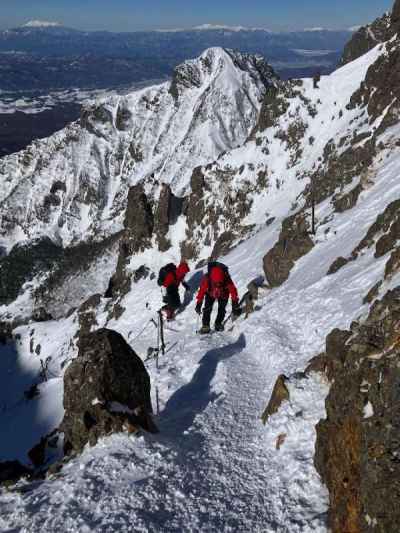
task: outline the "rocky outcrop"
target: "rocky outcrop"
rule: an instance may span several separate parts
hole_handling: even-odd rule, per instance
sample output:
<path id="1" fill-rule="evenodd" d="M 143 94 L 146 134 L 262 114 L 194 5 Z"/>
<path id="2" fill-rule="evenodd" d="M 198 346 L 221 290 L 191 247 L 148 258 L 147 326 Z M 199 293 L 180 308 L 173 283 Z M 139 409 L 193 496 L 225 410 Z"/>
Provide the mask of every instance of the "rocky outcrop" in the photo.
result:
<path id="1" fill-rule="evenodd" d="M 392 276 L 400 271 L 400 247 L 396 247 L 392 253 L 385 267 L 385 280 L 387 279 L 391 279 Z"/>
<path id="2" fill-rule="evenodd" d="M 400 200 L 395 200 L 388 205 L 383 212 L 378 215 L 375 221 L 369 228 L 366 234 L 352 252 L 348 258 L 338 257 L 329 268 L 327 273 L 332 274 L 338 271 L 351 261 L 355 261 L 364 250 L 375 246 L 375 250 L 374 257 L 378 258 L 383 256 L 395 249 L 400 236 Z M 395 254 L 393 258 L 393 263 L 388 264 L 388 273 L 391 268 L 396 268 Z"/>
<path id="3" fill-rule="evenodd" d="M 102 329 L 82 336 L 79 340 L 79 355 L 68 368 L 64 376 L 64 401 L 65 415 L 60 429 L 64 432 L 64 440 L 65 452 L 75 451 L 80 452 L 86 444 L 95 445 L 98 439 L 114 432 L 129 431 L 136 431 L 140 428 L 150 431 L 157 431 L 151 419 L 150 378 L 141 360 L 125 341 L 121 335 L 112 330 Z"/>
<path id="4" fill-rule="evenodd" d="M 288 379 L 285 375 L 280 375 L 277 380 L 274 387 L 271 397 L 268 404 L 261 417 L 264 424 L 266 424 L 270 416 L 271 416 L 277 412 L 284 401 L 288 401 L 290 396 L 289 391 L 286 385 Z"/>
<path id="5" fill-rule="evenodd" d="M 380 43 L 384 42 L 391 38 L 393 34 L 393 28 L 391 25 L 391 16 L 387 12 L 385 15 L 377 19 L 371 24 L 361 28 L 355 33 L 349 42 L 345 47 L 341 61 L 341 65 L 344 65 L 360 57 Z"/>
<path id="6" fill-rule="evenodd" d="M 308 223 L 304 214 L 300 213 L 287 218 L 282 224 L 281 232 L 278 241 L 275 245 L 265 256 L 263 262 L 265 275 L 268 282 L 271 287 L 276 287 L 282 285 L 289 277 L 290 273 L 296 262 L 302 257 L 312 250 L 314 243 L 310 235 Z"/>
<path id="7" fill-rule="evenodd" d="M 361 193 L 363 189 L 361 184 L 359 184 L 349 192 L 343 195 L 339 195 L 333 198 L 333 203 L 336 212 L 341 213 L 353 208 L 356 204 Z"/>
<path id="8" fill-rule="evenodd" d="M 167 236 L 171 225 L 175 224 L 184 209 L 185 198 L 181 198 L 174 195 L 169 184 L 162 184 L 160 195 L 154 218 L 155 223 L 154 228 L 160 251 L 165 252 L 170 248 L 171 244 Z"/>
<path id="9" fill-rule="evenodd" d="M 375 137 L 382 133 L 390 127 L 398 123 L 399 117 L 400 87 L 400 70 L 399 66 L 400 50 L 400 44 L 399 37 L 386 43 L 386 53 L 380 55 L 376 62 L 369 67 L 365 80 L 361 85 L 359 90 L 354 93 L 348 106 L 349 109 L 364 108 L 368 109 L 369 123 L 372 124 L 379 119 L 379 125 L 374 134 Z"/>
<path id="10" fill-rule="evenodd" d="M 144 190 L 144 185 L 141 183 L 130 188 L 128 198 L 124 221 L 124 231 L 120 240 L 117 267 L 115 273 L 110 280 L 108 289 L 106 293 L 107 297 L 114 297 L 118 295 L 123 295 L 130 291 L 131 284 L 131 280 L 126 270 L 130 257 L 134 254 L 143 251 L 150 246 L 154 228 L 154 218 L 152 205 Z"/>
<path id="11" fill-rule="evenodd" d="M 377 152 L 375 141 L 375 136 L 360 145 L 356 138 L 351 141 L 346 149 L 341 152 L 333 139 L 325 147 L 323 160 L 320 165 L 312 175 L 310 186 L 306 187 L 305 194 L 309 205 L 311 205 L 312 196 L 317 204 L 332 196 L 338 189 L 342 190 L 347 186 L 352 183 L 355 177 L 360 176 L 365 176 L 372 167 L 374 158 Z M 338 213 L 355 206 L 363 187 L 360 183 L 348 194 L 341 196 L 336 196 L 338 202 L 335 206 Z"/>
<path id="12" fill-rule="evenodd" d="M 327 419 L 318 423 L 315 464 L 329 490 L 330 496 L 329 523 L 333 533 L 351 532 L 356 533 L 375 531 L 381 533 L 396 532 L 400 521 L 400 509 L 398 505 L 400 498 L 400 423 L 400 371 L 398 363 L 400 355 L 400 287 L 387 293 L 382 300 L 374 303 L 367 319 L 361 324 L 353 323 L 350 332 L 334 331 L 327 340 L 327 352 L 320 356 L 320 361 L 326 361 L 326 374 L 333 384 L 326 401 Z"/>
<path id="13" fill-rule="evenodd" d="M 400 0 L 395 0 L 395 2 L 393 8 L 391 17 L 391 21 L 392 27 L 394 32 L 398 32 L 400 29 Z"/>

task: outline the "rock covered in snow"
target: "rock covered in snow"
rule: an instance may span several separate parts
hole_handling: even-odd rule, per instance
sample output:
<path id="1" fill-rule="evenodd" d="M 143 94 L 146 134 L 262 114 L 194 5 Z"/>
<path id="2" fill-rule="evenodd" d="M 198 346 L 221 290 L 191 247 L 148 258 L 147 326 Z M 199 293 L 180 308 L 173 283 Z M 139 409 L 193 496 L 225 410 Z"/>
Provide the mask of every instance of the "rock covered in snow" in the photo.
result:
<path id="1" fill-rule="evenodd" d="M 66 454 L 73 450 L 80 452 L 87 443 L 94 445 L 100 437 L 125 430 L 133 431 L 141 427 L 149 431 L 157 431 L 151 419 L 150 378 L 141 360 L 125 341 L 121 335 L 112 330 L 102 329 L 83 336 L 79 341 L 79 355 L 70 365 L 64 375 L 64 403 L 65 415 L 60 429 L 64 432 L 64 447 Z M 123 406 L 116 410 L 116 405 Z"/>

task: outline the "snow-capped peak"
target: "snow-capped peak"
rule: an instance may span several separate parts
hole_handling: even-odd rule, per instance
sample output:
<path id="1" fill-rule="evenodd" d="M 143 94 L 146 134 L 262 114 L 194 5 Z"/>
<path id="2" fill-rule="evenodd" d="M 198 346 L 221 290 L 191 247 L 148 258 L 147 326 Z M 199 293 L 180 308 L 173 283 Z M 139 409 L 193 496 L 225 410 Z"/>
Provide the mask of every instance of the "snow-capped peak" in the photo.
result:
<path id="1" fill-rule="evenodd" d="M 306 32 L 318 32 L 329 31 L 326 28 L 322 27 L 312 27 L 308 28 L 304 28 L 303 31 Z"/>
<path id="2" fill-rule="evenodd" d="M 157 29 L 156 31 L 163 33 L 174 33 L 192 31 L 215 31 L 238 32 L 251 32 L 260 31 L 268 33 L 274 33 L 270 30 L 265 28 L 257 27 L 233 26 L 221 24 L 211 24 L 207 23 L 188 28 Z"/>
<path id="3" fill-rule="evenodd" d="M 176 68 L 171 81 L 120 97 L 116 96 L 83 108 L 80 124 L 76 123 L 45 140 L 36 142 L 25 151 L 2 159 L 0 163 L 0 178 L 7 175 L 6 183 L 0 192 L 0 220 L 13 210 L 13 219 L 6 228 L 0 221 L 0 244 L 9 249 L 17 242 L 47 234 L 56 242 L 67 244 L 85 239 L 100 226 L 107 232 L 119 230 L 129 186 L 144 180 L 151 190 L 153 182 L 148 182 L 152 173 L 159 182 L 172 184 L 175 194 L 183 195 L 188 188 L 194 168 L 217 159 L 222 152 L 230 150 L 244 142 L 255 126 L 266 89 L 277 82 L 277 77 L 261 57 L 238 53 L 220 48 L 209 48 L 198 58 L 185 62 Z M 13 208 L 21 194 L 26 195 L 33 187 L 33 201 L 28 209 Z M 49 205 L 49 183 L 56 175 L 63 189 L 53 194 L 53 204 Z M 66 203 L 60 202 L 54 195 L 65 195 Z M 123 157 L 109 158 L 110 151 Z M 42 217 L 44 204 L 49 213 Z M 23 160 L 23 153 L 31 154 Z"/>
<path id="4" fill-rule="evenodd" d="M 57 22 L 38 20 L 33 20 L 29 21 L 21 27 L 30 28 L 38 28 L 57 27 L 61 27 L 62 25 L 61 23 Z"/>
<path id="5" fill-rule="evenodd" d="M 234 26 L 214 24 L 201 24 L 203 25 L 195 26 L 192 30 L 205 31 L 221 30 L 234 32 L 247 31 L 268 31 L 267 29 L 261 28 L 256 28 L 240 26 Z"/>

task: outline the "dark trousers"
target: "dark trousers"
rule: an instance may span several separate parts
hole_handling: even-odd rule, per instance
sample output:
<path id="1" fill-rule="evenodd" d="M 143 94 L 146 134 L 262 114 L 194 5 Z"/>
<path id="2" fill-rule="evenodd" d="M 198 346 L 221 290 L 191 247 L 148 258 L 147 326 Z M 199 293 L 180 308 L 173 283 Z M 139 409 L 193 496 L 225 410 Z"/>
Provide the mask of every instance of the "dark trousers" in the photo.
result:
<path id="1" fill-rule="evenodd" d="M 171 308 L 175 310 L 179 308 L 181 306 L 181 302 L 179 293 L 178 286 L 174 285 L 169 285 L 166 290 L 166 294 L 164 298 L 164 303 L 165 303 Z"/>
<path id="2" fill-rule="evenodd" d="M 206 294 L 205 298 L 205 302 L 203 314 L 203 326 L 210 326 L 211 315 L 215 299 L 208 294 Z M 226 312 L 226 307 L 229 299 L 218 299 L 218 312 L 215 324 L 222 324 L 224 320 Z"/>

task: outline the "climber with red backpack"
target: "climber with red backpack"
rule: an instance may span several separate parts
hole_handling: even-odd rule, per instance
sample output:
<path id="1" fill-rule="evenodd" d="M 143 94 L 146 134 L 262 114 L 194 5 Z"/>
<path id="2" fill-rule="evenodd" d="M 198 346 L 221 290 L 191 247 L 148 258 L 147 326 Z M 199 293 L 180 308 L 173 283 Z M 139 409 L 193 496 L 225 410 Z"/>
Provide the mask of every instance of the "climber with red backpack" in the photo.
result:
<path id="1" fill-rule="evenodd" d="M 201 316 L 203 299 L 205 302 L 202 323 L 202 327 L 198 333 L 203 334 L 210 333 L 210 322 L 212 310 L 215 301 L 218 301 L 218 312 L 215 323 L 215 331 L 224 331 L 224 322 L 229 296 L 232 300 L 232 315 L 239 316 L 241 312 L 237 290 L 230 276 L 228 268 L 224 264 L 216 262 L 209 262 L 208 269 L 202 280 L 197 297 L 196 313 Z"/>
<path id="2" fill-rule="evenodd" d="M 176 312 L 181 306 L 181 301 L 179 293 L 179 286 L 182 284 L 186 291 L 190 289 L 188 284 L 183 280 L 190 269 L 186 261 L 181 261 L 177 267 L 174 263 L 170 263 L 161 268 L 158 277 L 158 286 L 166 288 L 166 293 L 163 299 L 165 305 L 162 309 L 165 313 L 167 320 L 173 320 Z"/>

